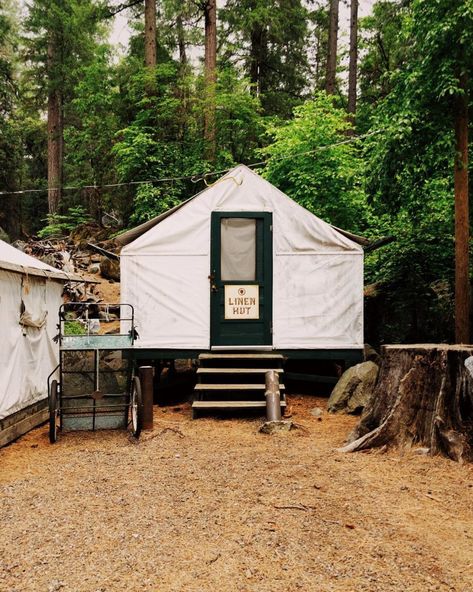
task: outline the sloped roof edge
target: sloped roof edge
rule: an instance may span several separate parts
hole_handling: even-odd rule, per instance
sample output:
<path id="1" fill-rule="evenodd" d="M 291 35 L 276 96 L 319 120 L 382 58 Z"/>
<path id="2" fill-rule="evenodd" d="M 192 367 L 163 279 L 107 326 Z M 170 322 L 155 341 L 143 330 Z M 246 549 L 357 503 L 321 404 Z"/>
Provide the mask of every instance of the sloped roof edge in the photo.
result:
<path id="1" fill-rule="evenodd" d="M 122 246 L 126 246 L 153 228 L 162 221 L 177 211 L 185 205 L 213 186 L 211 185 L 198 193 L 163 213 L 117 236 L 113 239 Z M 363 247 L 367 247 L 373 242 L 364 237 L 356 235 L 350 232 L 329 224 L 333 229 L 355 243 Z M 222 178 L 233 173 L 238 168 L 243 166 L 256 175 L 256 173 L 244 165 L 238 165 L 227 172 Z"/>
<path id="2" fill-rule="evenodd" d="M 85 281 L 82 277 L 74 273 L 68 273 L 53 267 L 30 255 L 26 254 L 5 242 L 0 240 L 0 269 L 8 271 L 62 281 L 72 281 L 81 282 Z"/>
<path id="3" fill-rule="evenodd" d="M 124 247 L 144 234 L 165 219 L 171 215 L 200 194 L 201 192 L 157 216 L 143 223 L 116 236 L 114 240 Z"/>
<path id="4" fill-rule="evenodd" d="M 55 271 L 55 272 L 44 269 L 20 265 L 8 262 L 0 261 L 0 270 L 10 271 L 18 273 L 50 279 L 62 281 L 66 282 L 70 281 L 79 282 L 85 282 L 89 281 L 76 274 L 63 272 L 59 270 Z"/>

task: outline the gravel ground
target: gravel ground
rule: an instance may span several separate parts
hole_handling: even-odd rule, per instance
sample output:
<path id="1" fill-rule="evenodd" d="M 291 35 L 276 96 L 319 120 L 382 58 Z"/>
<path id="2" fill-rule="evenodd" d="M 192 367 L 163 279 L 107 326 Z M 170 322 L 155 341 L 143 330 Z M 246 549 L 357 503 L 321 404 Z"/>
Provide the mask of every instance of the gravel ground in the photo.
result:
<path id="1" fill-rule="evenodd" d="M 342 454 L 336 451 L 356 421 L 355 417 L 323 415 L 320 420 L 308 412 L 313 406 L 326 406 L 323 398 L 290 397 L 293 420 L 306 428 L 271 436 L 258 433 L 261 419 L 201 419 L 191 422 L 189 406 L 155 410 L 155 429 L 135 444 L 123 431 L 61 434 L 57 445 L 49 446 L 46 427 L 42 426 L 0 452 L 0 591 L 95 592 L 123 591 L 181 592 L 408 591 L 473 591 L 473 466 L 409 453 Z"/>

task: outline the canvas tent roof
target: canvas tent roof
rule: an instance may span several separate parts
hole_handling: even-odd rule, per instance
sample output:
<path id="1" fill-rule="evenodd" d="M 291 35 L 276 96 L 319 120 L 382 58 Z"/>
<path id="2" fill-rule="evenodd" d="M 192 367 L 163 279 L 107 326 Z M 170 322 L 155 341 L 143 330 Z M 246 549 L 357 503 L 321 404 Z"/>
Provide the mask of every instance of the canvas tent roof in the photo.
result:
<path id="1" fill-rule="evenodd" d="M 115 237 L 116 241 L 123 246 L 125 246 L 132 242 L 150 230 L 165 219 L 202 194 L 212 188 L 216 184 L 212 184 L 207 188 L 181 203 L 161 214 Z M 367 247 L 371 244 L 370 240 L 333 226 L 329 225 L 335 230 L 347 238 L 363 247 Z M 256 176 L 256 173 L 244 165 L 239 165 L 226 173 L 218 182 L 226 178 L 233 178 L 237 173 L 244 174 L 249 173 Z"/>
<path id="2" fill-rule="evenodd" d="M 5 242 L 0 239 L 0 268 L 9 271 L 28 274 L 56 280 L 71 281 L 85 281 L 79 275 L 65 272 L 49 265 L 32 256 L 26 254 Z"/>

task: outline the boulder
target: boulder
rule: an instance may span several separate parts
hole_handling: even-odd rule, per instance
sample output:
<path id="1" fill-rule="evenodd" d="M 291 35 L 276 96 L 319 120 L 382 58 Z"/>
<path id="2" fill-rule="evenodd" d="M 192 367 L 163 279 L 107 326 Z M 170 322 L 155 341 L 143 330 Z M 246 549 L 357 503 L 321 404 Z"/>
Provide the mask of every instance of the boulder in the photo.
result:
<path id="1" fill-rule="evenodd" d="M 371 361 L 367 361 L 354 366 L 345 371 L 337 383 L 328 401 L 327 410 L 332 413 L 342 412 L 351 413 L 360 413 L 368 402 L 373 392 L 379 369 L 378 365 Z"/>
<path id="2" fill-rule="evenodd" d="M 1 240 L 8 243 L 11 243 L 9 235 L 6 232 L 1 226 L 0 229 L 0 240 Z"/>
<path id="3" fill-rule="evenodd" d="M 92 274 L 96 274 L 96 275 L 101 273 L 101 267 L 99 263 L 91 263 L 88 267 L 87 269 L 88 273 Z"/>
<path id="4" fill-rule="evenodd" d="M 366 343 L 364 346 L 364 361 L 371 361 L 378 365 L 380 365 L 381 358 L 379 354 L 370 344 Z"/>
<path id="5" fill-rule="evenodd" d="M 120 281 L 120 262 L 116 260 L 112 260 L 104 256 L 100 264 L 100 268 L 102 277 L 116 281 Z"/>
<path id="6" fill-rule="evenodd" d="M 259 432 L 271 435 L 275 433 L 284 432 L 289 432 L 293 427 L 293 423 L 290 421 L 281 420 L 283 421 L 267 421 L 260 427 Z"/>

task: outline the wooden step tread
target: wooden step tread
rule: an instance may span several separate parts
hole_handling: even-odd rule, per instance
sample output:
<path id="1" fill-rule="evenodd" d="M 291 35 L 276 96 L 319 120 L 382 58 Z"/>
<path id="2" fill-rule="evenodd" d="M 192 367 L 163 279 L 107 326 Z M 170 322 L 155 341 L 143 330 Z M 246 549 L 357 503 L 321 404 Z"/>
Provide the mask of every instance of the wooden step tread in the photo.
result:
<path id="1" fill-rule="evenodd" d="M 255 408 L 266 408 L 266 401 L 193 401 L 192 408 L 208 409 L 212 409 Z M 285 408 L 286 402 L 281 400 L 280 406 Z"/>
<path id="2" fill-rule="evenodd" d="M 205 353 L 199 354 L 198 358 L 203 360 L 222 359 L 272 359 L 283 360 L 284 356 L 280 354 L 266 353 L 260 353 L 254 352 L 256 353 L 220 353 Z"/>
<path id="3" fill-rule="evenodd" d="M 197 374 L 216 374 L 220 373 L 227 374 L 248 374 L 265 373 L 269 371 L 273 371 L 278 373 L 282 373 L 284 369 L 276 368 L 214 368 L 197 368 Z"/>
<path id="4" fill-rule="evenodd" d="M 266 388 L 265 384 L 205 384 L 197 383 L 194 390 L 199 391 L 222 390 L 227 390 L 231 391 L 240 390 L 265 390 Z M 279 384 L 280 390 L 285 390 L 285 385 L 283 384 Z"/>

